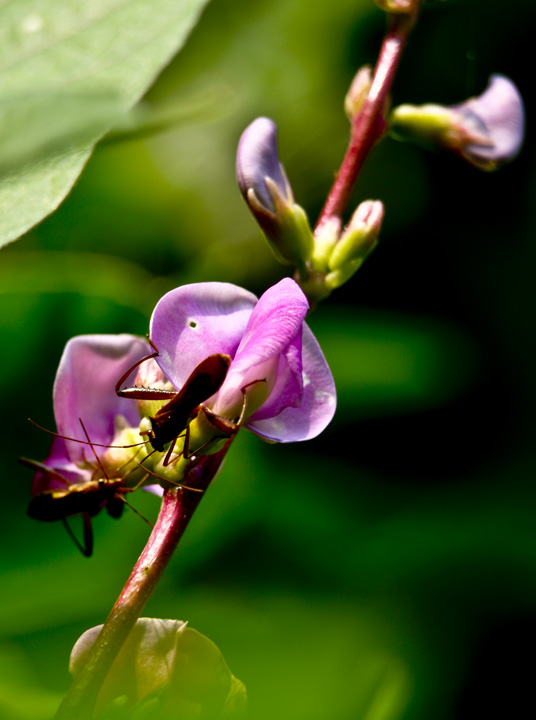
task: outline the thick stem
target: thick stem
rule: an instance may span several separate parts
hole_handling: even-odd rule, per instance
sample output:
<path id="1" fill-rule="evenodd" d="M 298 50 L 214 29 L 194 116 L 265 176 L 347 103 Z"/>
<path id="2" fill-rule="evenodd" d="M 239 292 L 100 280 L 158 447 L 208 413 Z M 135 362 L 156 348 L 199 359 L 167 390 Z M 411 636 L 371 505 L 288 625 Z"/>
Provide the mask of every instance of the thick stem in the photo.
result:
<path id="1" fill-rule="evenodd" d="M 92 717 L 97 696 L 115 658 L 136 622 L 169 562 L 203 494 L 180 488 L 165 490 L 157 521 L 146 545 L 90 652 L 86 662 L 74 680 L 56 715 L 56 720 L 87 720 Z M 188 472 L 186 484 L 205 490 L 216 473 L 223 459 L 224 451 L 214 455 L 204 456 L 194 469 Z"/>
<path id="2" fill-rule="evenodd" d="M 370 89 L 361 109 L 353 119 L 350 140 L 345 156 L 315 228 L 315 233 L 333 216 L 341 218 L 350 196 L 359 173 L 371 149 L 380 138 L 385 130 L 385 122 L 384 115 L 389 95 L 408 36 L 417 18 L 421 3 L 416 3 L 413 13 L 398 15 L 394 15 L 389 18 L 389 26 L 381 48 Z"/>

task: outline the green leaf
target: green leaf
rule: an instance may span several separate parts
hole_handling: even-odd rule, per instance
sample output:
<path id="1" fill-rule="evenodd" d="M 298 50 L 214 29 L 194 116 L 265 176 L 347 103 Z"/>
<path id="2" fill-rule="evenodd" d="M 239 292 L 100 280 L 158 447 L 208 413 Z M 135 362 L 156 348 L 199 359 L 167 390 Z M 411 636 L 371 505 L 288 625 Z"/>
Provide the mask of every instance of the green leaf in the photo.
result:
<path id="1" fill-rule="evenodd" d="M 322 310 L 312 320 L 311 325 L 327 359 L 335 379 L 338 395 L 338 418 L 344 412 L 356 418 L 420 411 L 447 403 L 461 394 L 476 380 L 481 361 L 478 348 L 472 338 L 456 327 L 430 318 L 377 311 L 362 311 L 357 317 L 342 308 L 331 305 L 329 314 Z"/>
<path id="2" fill-rule="evenodd" d="M 32 664 L 20 648 L 9 642 L 3 641 L 0 651 L 0 717 L 4 720 L 49 720 L 53 715 L 61 699 L 60 695 L 53 689 L 41 687 L 33 669 Z"/>
<path id="3" fill-rule="evenodd" d="M 73 253 L 66 251 L 11 251 L 4 254 L 0 268 L 0 297 L 6 294 L 25 294 L 42 295 L 50 293 L 76 293 L 89 297 L 98 297 L 113 301 L 120 305 L 136 309 L 148 316 L 160 295 L 160 289 L 155 286 L 155 277 L 137 264 L 121 258 L 94 253 Z"/>
<path id="4" fill-rule="evenodd" d="M 182 46 L 207 0 L 91 0 L 11 0 L 0 8 L 0 246 L 15 239 L 56 209 L 70 190 L 91 154 L 93 145 L 136 103 L 162 69 Z"/>
<path id="5" fill-rule="evenodd" d="M 233 676 L 217 646 L 205 636 L 187 626 L 186 622 L 153 618 L 140 618 L 119 652 L 106 678 L 97 701 L 97 715 L 104 720 L 118 717 L 135 719 L 150 718 L 196 720 L 203 718 L 242 718 L 246 708 L 246 691 L 243 683 Z M 85 632 L 76 643 L 71 654 L 70 671 L 74 676 L 84 664 L 102 626 L 97 626 Z"/>

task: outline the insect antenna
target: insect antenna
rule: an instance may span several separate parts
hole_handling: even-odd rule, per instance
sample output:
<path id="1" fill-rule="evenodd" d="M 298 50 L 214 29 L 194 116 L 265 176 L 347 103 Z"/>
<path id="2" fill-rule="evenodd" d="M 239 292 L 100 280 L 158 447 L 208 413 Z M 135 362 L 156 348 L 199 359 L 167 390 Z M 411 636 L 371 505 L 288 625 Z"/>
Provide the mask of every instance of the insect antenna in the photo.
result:
<path id="1" fill-rule="evenodd" d="M 154 525 L 141 513 L 133 506 L 129 503 L 123 495 L 118 495 L 118 499 L 119 499 L 131 510 L 145 522 L 148 524 L 151 529 L 153 529 Z"/>
<path id="2" fill-rule="evenodd" d="M 83 440 L 62 435 L 62 434 L 47 429 L 41 426 L 30 418 L 28 418 L 29 422 L 40 430 L 56 437 L 58 437 L 68 441 L 84 444 L 89 444 L 95 447 L 100 447 L 116 449 L 126 449 L 145 445 L 149 443 L 149 440 L 140 441 L 140 442 L 127 445 L 113 445 L 101 443 L 95 443 L 88 440 Z"/>
<path id="3" fill-rule="evenodd" d="M 95 449 L 94 443 L 90 440 L 89 435 L 83 422 L 81 418 L 78 419 L 80 423 L 87 440 L 87 444 L 89 444 L 97 463 L 104 477 L 109 481 L 110 479 L 107 474 Z"/>
<path id="4" fill-rule="evenodd" d="M 22 464 L 37 472 L 40 472 L 49 475 L 53 477 L 61 483 L 69 487 L 74 484 L 62 475 L 57 471 L 49 467 L 45 464 L 38 461 L 33 460 L 26 458 L 22 457 L 17 460 Z"/>
<path id="5" fill-rule="evenodd" d="M 83 431 L 86 436 L 88 443 L 92 449 L 96 460 L 103 474 L 108 481 L 110 480 L 94 448 L 94 443 L 92 443 L 83 422 L 81 418 L 79 418 Z M 148 519 L 126 500 L 123 494 L 118 494 L 115 496 L 144 521 L 153 529 L 153 524 Z M 146 474 L 138 484 L 132 488 L 124 488 L 124 492 L 133 492 L 142 485 L 150 474 L 145 467 Z M 119 468 L 119 470 L 131 461 L 133 459 L 129 459 L 124 465 Z M 141 463 L 137 464 L 143 467 Z"/>

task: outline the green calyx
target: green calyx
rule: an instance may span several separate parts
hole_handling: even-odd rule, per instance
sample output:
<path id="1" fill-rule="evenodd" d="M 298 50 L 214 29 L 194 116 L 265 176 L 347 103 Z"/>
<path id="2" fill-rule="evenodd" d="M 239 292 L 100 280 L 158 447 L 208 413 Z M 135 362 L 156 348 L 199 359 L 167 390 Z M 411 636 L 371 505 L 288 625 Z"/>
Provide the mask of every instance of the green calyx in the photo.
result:
<path id="1" fill-rule="evenodd" d="M 390 124 L 391 134 L 397 139 L 417 142 L 423 144 L 450 144 L 450 137 L 456 124 L 456 113 L 451 109 L 431 103 L 419 106 L 404 104 L 393 109 L 390 116 Z"/>
<path id="2" fill-rule="evenodd" d="M 264 178 L 274 207 L 273 213 L 260 203 L 251 187 L 248 192 L 247 200 L 268 241 L 269 245 L 279 262 L 301 268 L 311 256 L 313 251 L 314 240 L 307 216 L 303 208 L 297 204 L 293 200 L 283 196 L 277 185 L 269 178 Z"/>

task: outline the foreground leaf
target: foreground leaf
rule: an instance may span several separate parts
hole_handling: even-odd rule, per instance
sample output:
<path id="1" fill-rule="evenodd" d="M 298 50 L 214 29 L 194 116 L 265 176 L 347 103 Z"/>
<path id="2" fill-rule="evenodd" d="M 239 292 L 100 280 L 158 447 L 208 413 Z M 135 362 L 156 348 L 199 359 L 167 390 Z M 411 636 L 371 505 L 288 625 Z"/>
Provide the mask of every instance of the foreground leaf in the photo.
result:
<path id="1" fill-rule="evenodd" d="M 181 621 L 141 617 L 137 622 L 110 669 L 97 700 L 97 713 L 100 718 L 151 718 L 193 720 L 200 718 L 236 718 L 244 715 L 246 704 L 246 691 L 244 685 L 232 675 L 221 653 L 214 643 Z M 98 626 L 85 632 L 76 643 L 71 654 L 70 671 L 75 675 L 83 665 L 88 653 L 96 639 L 102 626 Z"/>
<path id="2" fill-rule="evenodd" d="M 151 0 L 94 0 L 90 3 L 79 0 L 28 0 L 24 2 L 14 0 L 0 7 L 0 233 L 0 246 L 14 240 L 54 210 L 69 192 L 89 157 L 94 143 L 114 125 L 120 115 L 130 109 L 147 89 L 164 66 L 181 47 L 207 0 Z"/>

